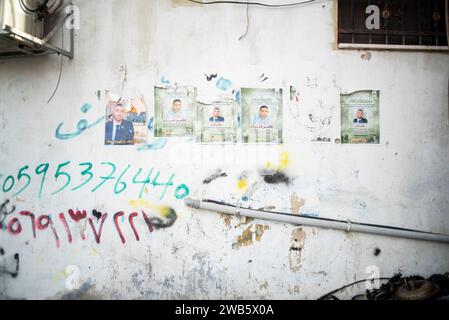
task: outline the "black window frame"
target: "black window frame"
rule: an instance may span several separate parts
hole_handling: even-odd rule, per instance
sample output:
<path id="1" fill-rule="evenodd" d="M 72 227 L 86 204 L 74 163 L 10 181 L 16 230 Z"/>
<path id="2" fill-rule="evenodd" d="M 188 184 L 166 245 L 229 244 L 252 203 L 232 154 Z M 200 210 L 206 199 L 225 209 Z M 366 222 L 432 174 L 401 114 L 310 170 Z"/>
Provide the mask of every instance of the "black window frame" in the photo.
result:
<path id="1" fill-rule="evenodd" d="M 371 49 L 394 50 L 421 50 L 444 51 L 449 52 L 448 44 L 449 40 L 449 0 L 336 0 L 337 4 L 338 23 L 337 37 L 338 49 Z M 369 5 L 375 5 L 379 8 L 380 22 L 380 30 L 369 30 L 365 25 L 365 21 L 372 14 L 364 12 Z"/>

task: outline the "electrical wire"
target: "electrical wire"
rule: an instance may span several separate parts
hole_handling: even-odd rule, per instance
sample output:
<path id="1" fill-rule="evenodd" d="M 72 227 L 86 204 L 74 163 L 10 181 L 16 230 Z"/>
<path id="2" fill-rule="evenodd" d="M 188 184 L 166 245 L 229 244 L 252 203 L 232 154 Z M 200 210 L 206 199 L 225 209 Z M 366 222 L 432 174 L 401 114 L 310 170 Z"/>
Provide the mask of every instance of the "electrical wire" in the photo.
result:
<path id="1" fill-rule="evenodd" d="M 238 40 L 240 41 L 241 40 L 248 34 L 249 28 L 249 9 L 250 5 L 249 4 L 249 0 L 248 0 L 247 4 L 246 15 L 246 28 L 245 33 L 241 36 L 240 36 Z"/>
<path id="2" fill-rule="evenodd" d="M 435 233 L 431 232 L 399 227 L 390 226 L 358 222 L 351 222 L 352 226 L 353 225 L 382 228 L 386 229 L 402 231 L 412 232 L 424 234 L 439 235 L 448 236 L 440 233 Z M 209 199 L 203 199 L 202 202 L 210 203 L 215 204 L 221 205 L 253 211 L 260 211 L 249 207 L 243 207 L 234 205 L 229 203 L 217 201 Z M 341 220 L 321 217 L 307 216 L 301 216 L 302 220 L 303 219 L 334 222 L 344 223 L 348 223 L 348 221 Z M 298 217 L 298 215 L 288 213 L 272 211 L 268 210 L 264 210 L 264 212 L 275 214 L 282 216 Z"/>
<path id="3" fill-rule="evenodd" d="M 60 66 L 59 75 L 56 87 L 55 88 L 53 93 L 47 102 L 47 104 L 49 104 L 55 95 L 59 87 L 61 79 L 63 66 L 63 61 L 64 57 L 61 53 L 61 62 Z M 64 28 L 62 28 L 62 47 L 60 48 L 64 48 Z"/>
<path id="4" fill-rule="evenodd" d="M 320 1 L 322 0 L 308 0 L 300 2 L 298 2 L 283 4 L 276 5 L 257 2 L 250 2 L 228 1 L 210 1 L 206 2 L 195 0 L 188 0 L 188 1 L 199 4 L 211 5 L 214 4 L 231 4 L 250 5 L 268 7 L 276 8 L 285 7 L 289 7 L 307 4 Z"/>

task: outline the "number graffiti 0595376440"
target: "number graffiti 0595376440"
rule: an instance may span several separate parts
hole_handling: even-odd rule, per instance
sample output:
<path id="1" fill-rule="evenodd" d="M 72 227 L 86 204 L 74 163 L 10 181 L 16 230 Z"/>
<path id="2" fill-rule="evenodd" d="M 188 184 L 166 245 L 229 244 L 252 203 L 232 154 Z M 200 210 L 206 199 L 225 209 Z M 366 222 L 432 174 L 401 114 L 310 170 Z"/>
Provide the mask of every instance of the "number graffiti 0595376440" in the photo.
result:
<path id="1" fill-rule="evenodd" d="M 16 176 L 10 175 L 4 177 L 3 181 L 0 180 L 0 190 L 6 194 L 15 191 L 17 191 L 11 196 L 16 197 L 23 193 L 31 184 L 34 177 L 40 179 L 37 197 L 42 198 L 45 192 L 46 180 L 49 174 L 54 173 L 54 178 L 56 182 L 60 187 L 56 190 L 52 191 L 49 195 L 55 195 L 65 190 L 75 191 L 84 187 L 95 179 L 94 166 L 91 162 L 80 163 L 73 166 L 78 167 L 82 181 L 80 184 L 72 185 L 73 180 L 71 174 L 65 170 L 72 164 L 70 160 L 60 164 L 54 168 L 48 163 L 39 164 L 36 168 L 30 168 L 29 164 L 20 168 Z M 115 182 L 113 189 L 114 194 L 118 195 L 124 192 L 128 187 L 129 182 L 125 180 L 132 177 L 131 183 L 141 185 L 139 193 L 139 199 L 143 196 L 145 189 L 151 186 L 155 188 L 163 188 L 160 199 L 163 200 L 169 188 L 175 186 L 174 180 L 175 176 L 173 173 L 166 182 L 161 182 L 161 172 L 152 168 L 145 172 L 142 168 L 138 168 L 133 176 L 129 174 L 133 166 L 129 165 L 121 171 L 117 171 L 117 167 L 114 163 L 108 162 L 102 162 L 99 166 L 109 168 L 109 174 L 105 176 L 99 176 L 98 180 L 90 190 L 91 192 L 95 192 L 104 187 L 110 180 Z M 180 200 L 185 198 L 190 194 L 190 190 L 186 184 L 178 184 L 174 191 L 174 197 Z"/>

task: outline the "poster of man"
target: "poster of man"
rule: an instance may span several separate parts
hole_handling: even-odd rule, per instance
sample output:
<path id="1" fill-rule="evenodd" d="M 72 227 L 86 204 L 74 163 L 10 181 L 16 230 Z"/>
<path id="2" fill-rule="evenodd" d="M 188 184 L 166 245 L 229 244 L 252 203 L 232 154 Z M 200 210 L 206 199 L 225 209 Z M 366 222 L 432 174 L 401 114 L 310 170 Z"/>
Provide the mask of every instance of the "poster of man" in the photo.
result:
<path id="1" fill-rule="evenodd" d="M 236 103 L 231 99 L 226 101 L 216 102 L 209 104 L 199 102 L 197 109 L 197 142 L 204 143 L 233 143 L 237 142 L 237 132 Z"/>
<path id="2" fill-rule="evenodd" d="M 146 129 L 147 113 L 145 104 L 142 97 L 121 97 L 113 94 L 113 93 L 106 91 L 105 97 L 106 101 L 105 134 L 105 145 L 141 145 L 147 143 L 147 127 Z"/>
<path id="3" fill-rule="evenodd" d="M 256 143 L 279 144 L 283 142 L 282 137 L 283 130 L 282 127 L 282 89 L 259 89 L 241 88 L 242 119 L 242 139 L 244 143 Z"/>
<path id="4" fill-rule="evenodd" d="M 341 140 L 343 144 L 380 144 L 380 139 L 379 105 L 379 99 L 380 91 L 366 90 L 341 95 Z"/>
<path id="5" fill-rule="evenodd" d="M 189 87 L 165 88 L 155 87 L 155 137 L 192 137 L 194 134 L 194 129 L 197 88 Z"/>

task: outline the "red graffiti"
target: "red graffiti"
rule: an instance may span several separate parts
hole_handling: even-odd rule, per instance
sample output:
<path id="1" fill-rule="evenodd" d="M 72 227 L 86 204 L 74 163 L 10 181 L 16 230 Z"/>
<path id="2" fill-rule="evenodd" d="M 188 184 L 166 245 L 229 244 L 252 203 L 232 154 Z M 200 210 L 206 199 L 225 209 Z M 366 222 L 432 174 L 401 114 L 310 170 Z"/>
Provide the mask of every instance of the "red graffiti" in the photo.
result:
<path id="1" fill-rule="evenodd" d="M 100 224 L 99 232 L 97 233 L 94 226 L 92 218 L 89 218 L 89 223 L 91 227 L 93 232 L 94 232 L 95 238 L 97 243 L 100 244 L 101 240 L 101 236 L 104 223 L 107 217 L 107 213 L 106 213 L 102 216 Z"/>
<path id="2" fill-rule="evenodd" d="M 68 243 L 72 244 L 75 240 L 71 230 L 69 221 L 63 212 L 58 215 L 58 221 L 53 221 L 51 215 L 43 214 L 36 218 L 36 214 L 29 211 L 21 211 L 18 217 L 12 218 L 7 225 L 6 229 L 9 234 L 16 236 L 20 234 L 23 230 L 21 222 L 18 218 L 22 217 L 22 219 L 29 218 L 31 222 L 31 229 L 33 238 L 36 239 L 38 231 L 41 232 L 51 229 L 53 235 L 56 243 L 56 247 L 60 248 L 61 242 L 57 230 L 57 226 L 54 222 L 58 222 L 64 228 L 67 238 Z M 159 217 L 151 217 L 142 210 L 142 219 L 139 219 L 139 213 L 133 212 L 128 216 L 127 223 L 132 230 L 136 241 L 140 242 L 140 236 L 136 226 L 138 222 L 145 223 L 148 228 L 150 234 L 157 229 L 170 227 L 176 221 L 177 217 L 175 211 L 171 209 L 172 214 L 162 219 Z M 84 222 L 89 223 L 96 241 L 100 245 L 104 226 L 108 217 L 107 213 L 102 214 L 101 218 L 97 217 L 87 217 L 87 211 L 73 210 L 71 209 L 67 211 L 72 221 L 71 224 L 79 223 L 85 218 Z M 125 212 L 119 211 L 114 214 L 113 219 L 116 230 L 122 244 L 126 244 L 126 239 L 124 235 L 126 224 L 124 223 L 120 224 L 119 219 L 123 218 L 125 223 Z M 81 233 L 81 238 L 86 241 L 85 226 Z"/>
<path id="3" fill-rule="evenodd" d="M 78 210 L 75 213 L 74 210 L 71 209 L 68 211 L 70 216 L 73 221 L 78 222 L 86 218 L 87 217 L 87 213 L 86 211 L 82 211 L 82 212 Z"/>
<path id="4" fill-rule="evenodd" d="M 24 211 L 20 212 L 20 215 L 25 216 L 26 216 L 30 217 L 31 221 L 33 236 L 36 240 L 36 228 L 35 215 L 32 213 L 28 211 Z"/>
<path id="5" fill-rule="evenodd" d="M 138 217 L 138 213 L 134 212 L 135 213 L 131 213 L 131 214 L 128 219 L 129 219 L 129 223 L 133 231 L 137 241 L 140 241 L 140 238 L 138 233 L 135 227 L 134 222 L 134 218 Z"/>
<path id="6" fill-rule="evenodd" d="M 119 226 L 118 222 L 118 218 L 124 215 L 125 213 L 122 211 L 118 212 L 114 215 L 114 222 L 117 230 L 120 236 L 122 243 L 125 244 L 126 242 L 126 241 Z"/>
<path id="7" fill-rule="evenodd" d="M 51 229 L 55 238 L 57 248 L 61 247 L 60 246 L 60 241 L 57 233 L 55 228 L 54 227 L 53 222 L 50 216 L 46 215 L 41 215 L 37 220 L 37 224 L 38 230 L 45 231 L 50 226 Z"/>
<path id="8" fill-rule="evenodd" d="M 59 218 L 63 224 L 68 237 L 69 244 L 70 243 L 72 243 L 72 235 L 69 227 L 65 217 L 63 213 L 60 213 L 59 216 Z"/>
<path id="9" fill-rule="evenodd" d="M 8 224 L 7 228 L 8 232 L 12 235 L 17 235 L 21 233 L 22 229 L 22 227 L 18 218 L 13 218 Z M 17 227 L 14 227 L 15 226 Z"/>
<path id="10" fill-rule="evenodd" d="M 145 212 L 143 210 L 142 212 L 143 216 L 146 223 L 149 229 L 149 230 L 151 234 L 154 230 L 154 229 L 149 218 Z"/>

